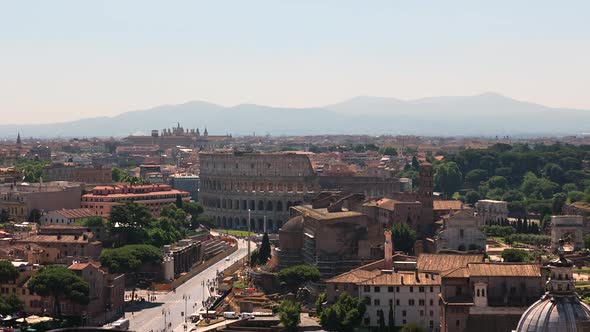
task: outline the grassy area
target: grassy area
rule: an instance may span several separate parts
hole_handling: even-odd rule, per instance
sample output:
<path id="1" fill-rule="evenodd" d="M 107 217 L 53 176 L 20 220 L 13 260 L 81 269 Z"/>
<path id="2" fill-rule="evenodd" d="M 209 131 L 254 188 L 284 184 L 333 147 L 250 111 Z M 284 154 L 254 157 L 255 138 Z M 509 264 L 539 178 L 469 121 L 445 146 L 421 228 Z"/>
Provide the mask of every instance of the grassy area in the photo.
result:
<path id="1" fill-rule="evenodd" d="M 582 269 L 574 268 L 573 271 L 575 273 L 590 275 L 590 267 L 583 267 Z"/>
<path id="2" fill-rule="evenodd" d="M 219 233 L 223 233 L 239 237 L 246 237 L 248 236 L 248 232 L 247 231 L 235 230 L 223 229 L 219 229 L 221 230 L 215 230 L 219 232 Z M 251 233 L 252 236 L 255 233 Z"/>

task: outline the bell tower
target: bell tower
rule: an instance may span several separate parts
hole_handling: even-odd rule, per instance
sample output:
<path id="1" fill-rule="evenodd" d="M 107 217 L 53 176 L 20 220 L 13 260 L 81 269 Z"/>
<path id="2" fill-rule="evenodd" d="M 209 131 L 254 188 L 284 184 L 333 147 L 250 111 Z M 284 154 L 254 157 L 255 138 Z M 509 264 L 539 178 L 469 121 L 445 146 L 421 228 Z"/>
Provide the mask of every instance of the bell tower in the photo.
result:
<path id="1" fill-rule="evenodd" d="M 434 221 L 433 200 L 433 165 L 427 162 L 420 163 L 419 178 L 420 183 L 419 186 L 418 195 L 418 199 L 422 204 L 422 217 L 419 230 L 423 233 L 429 233 L 431 228 Z"/>

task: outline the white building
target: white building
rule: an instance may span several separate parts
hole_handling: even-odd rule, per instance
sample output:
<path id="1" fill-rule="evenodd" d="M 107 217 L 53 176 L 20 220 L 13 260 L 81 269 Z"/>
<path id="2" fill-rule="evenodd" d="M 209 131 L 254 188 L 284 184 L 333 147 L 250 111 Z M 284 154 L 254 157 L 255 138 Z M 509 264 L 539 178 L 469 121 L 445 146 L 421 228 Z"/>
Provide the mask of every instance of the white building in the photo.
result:
<path id="1" fill-rule="evenodd" d="M 430 331 L 439 331 L 440 327 L 439 297 L 441 281 L 439 274 L 412 272 L 396 272 L 392 273 L 386 273 L 359 284 L 359 298 L 364 300 L 367 305 L 363 322 L 363 326 L 380 327 L 380 317 L 383 317 L 384 326 L 389 326 L 389 313 L 391 306 L 395 325 L 399 327 L 409 323 L 415 323 Z"/>
<path id="2" fill-rule="evenodd" d="M 65 209 L 49 211 L 45 215 L 41 216 L 40 221 L 41 225 L 49 225 L 53 224 L 66 225 L 71 225 L 78 221 L 81 221 L 90 217 L 97 216 L 89 209 L 81 208 L 83 209 Z"/>
<path id="3" fill-rule="evenodd" d="M 480 229 L 480 225 L 478 220 L 473 214 L 472 210 L 461 210 L 444 219 L 443 220 L 443 226 L 441 230 L 439 230 L 435 238 L 435 242 L 437 253 L 444 249 L 461 251 L 474 250 L 484 251 L 486 247 L 486 237 Z"/>
<path id="4" fill-rule="evenodd" d="M 507 202 L 503 201 L 491 200 L 479 200 L 475 205 L 475 211 L 481 226 L 491 222 L 500 222 L 503 220 L 508 218 L 508 209 Z"/>

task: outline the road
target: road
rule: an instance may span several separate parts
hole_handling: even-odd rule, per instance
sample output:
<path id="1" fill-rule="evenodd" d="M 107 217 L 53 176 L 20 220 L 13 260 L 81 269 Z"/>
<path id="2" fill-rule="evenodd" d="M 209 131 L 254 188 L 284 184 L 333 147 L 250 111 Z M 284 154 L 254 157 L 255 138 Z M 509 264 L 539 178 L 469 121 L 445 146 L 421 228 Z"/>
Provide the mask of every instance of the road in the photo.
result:
<path id="1" fill-rule="evenodd" d="M 195 324 L 190 324 L 190 319 L 186 316 L 185 307 L 189 315 L 202 307 L 203 293 L 202 281 L 214 280 L 217 271 L 221 271 L 237 260 L 247 255 L 247 245 L 245 240 L 238 240 L 238 250 L 229 256 L 229 261 L 223 259 L 176 288 L 176 292 L 169 292 L 163 295 L 158 295 L 156 303 L 148 302 L 145 303 L 148 307 L 132 313 L 127 312 L 126 317 L 130 319 L 130 330 L 140 332 L 184 331 L 183 326 L 186 317 L 189 328 Z M 255 247 L 253 243 L 251 248 L 253 251 Z M 185 312 L 185 316 L 181 316 L 182 312 Z"/>

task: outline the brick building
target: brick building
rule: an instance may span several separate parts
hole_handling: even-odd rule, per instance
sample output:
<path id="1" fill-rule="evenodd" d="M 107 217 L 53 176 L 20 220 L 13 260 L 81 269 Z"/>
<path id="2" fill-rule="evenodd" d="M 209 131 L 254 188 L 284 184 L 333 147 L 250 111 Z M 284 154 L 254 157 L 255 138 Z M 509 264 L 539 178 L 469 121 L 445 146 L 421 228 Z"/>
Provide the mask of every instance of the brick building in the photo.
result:
<path id="1" fill-rule="evenodd" d="M 165 205 L 174 204 L 179 196 L 186 202 L 190 201 L 190 195 L 188 192 L 172 189 L 171 185 L 157 184 L 152 185 L 125 185 L 97 186 L 92 188 L 91 192 L 82 196 L 82 207 L 93 211 L 95 215 L 107 218 L 110 214 L 112 207 L 126 201 L 132 201 L 136 203 L 146 205 L 154 216 L 159 216 L 161 210 Z"/>

